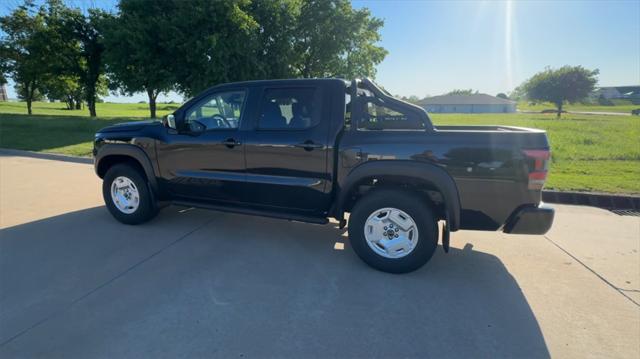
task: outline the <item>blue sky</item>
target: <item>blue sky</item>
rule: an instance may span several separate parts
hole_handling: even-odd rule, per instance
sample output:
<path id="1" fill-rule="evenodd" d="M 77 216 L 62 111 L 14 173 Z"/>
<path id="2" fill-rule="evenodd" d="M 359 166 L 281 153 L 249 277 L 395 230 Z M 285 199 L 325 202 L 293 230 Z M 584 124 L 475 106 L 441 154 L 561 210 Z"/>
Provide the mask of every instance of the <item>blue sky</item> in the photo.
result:
<path id="1" fill-rule="evenodd" d="M 354 7 L 368 7 L 375 16 L 385 20 L 381 43 L 390 53 L 378 67 L 377 81 L 395 94 L 424 96 L 441 94 L 456 88 L 469 88 L 494 95 L 500 92 L 508 92 L 532 75 L 548 66 L 581 65 L 591 69 L 600 68 L 599 86 L 640 84 L 640 1 L 568 1 L 353 1 Z M 116 0 L 98 1 L 68 0 L 69 5 L 85 8 L 95 6 L 115 10 Z M 106 100 L 128 102 L 147 99 L 141 94 L 130 98 L 111 96 Z M 5 0 L 0 7 L 0 14 L 8 13 L 19 0 Z M 169 99 L 182 100 L 178 94 L 170 94 Z M 10 89 L 10 97 L 16 97 Z"/>
<path id="2" fill-rule="evenodd" d="M 546 66 L 559 67 L 568 64 L 600 69 L 600 85 L 640 84 L 640 1 L 462 1 L 440 2 L 404 1 L 398 2 L 374 1 L 357 1 L 356 6 L 368 6 L 374 15 L 385 19 L 382 44 L 390 53 L 378 67 L 377 81 L 393 92 L 404 95 L 415 94 L 419 96 L 440 94 L 455 88 L 472 88 L 494 95 L 499 92 L 507 92 Z"/>

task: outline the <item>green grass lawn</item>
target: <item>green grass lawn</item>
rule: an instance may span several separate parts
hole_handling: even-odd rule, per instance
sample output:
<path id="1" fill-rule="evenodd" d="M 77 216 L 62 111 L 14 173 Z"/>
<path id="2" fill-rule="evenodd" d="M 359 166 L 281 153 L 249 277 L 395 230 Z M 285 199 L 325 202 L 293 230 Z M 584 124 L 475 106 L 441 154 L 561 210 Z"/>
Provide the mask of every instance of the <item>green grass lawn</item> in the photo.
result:
<path id="1" fill-rule="evenodd" d="M 80 156 L 90 156 L 92 149 L 92 141 L 94 133 L 101 128 L 118 123 L 135 120 L 137 118 L 104 118 L 92 119 L 80 117 L 70 117 L 37 115 L 31 116 L 6 114 L 0 113 L 0 148 L 6 148 L 66 154 Z"/>
<path id="2" fill-rule="evenodd" d="M 148 104 L 144 103 L 140 104 L 136 103 L 96 103 L 96 114 L 101 117 L 149 117 L 150 115 Z M 60 103 L 39 102 L 35 102 L 32 107 L 34 115 L 43 115 L 73 117 L 88 117 L 89 113 L 87 108 L 79 110 L 67 110 L 64 104 Z M 26 104 L 23 102 L 0 102 L 0 114 L 27 114 Z M 169 104 L 157 103 L 157 116 L 163 116 L 176 110 L 181 104 Z"/>
<path id="3" fill-rule="evenodd" d="M 579 103 L 573 104 L 567 104 L 562 108 L 566 111 L 602 112 L 629 113 L 635 109 L 640 109 L 640 104 L 633 104 L 630 100 L 618 99 L 612 100 L 614 105 L 609 106 L 590 104 L 583 104 Z M 555 110 L 555 106 L 550 103 L 531 104 L 525 101 L 520 101 L 517 105 L 517 109 L 523 111 L 534 111 L 539 112 L 545 110 Z"/>
<path id="4" fill-rule="evenodd" d="M 554 114 L 517 114 L 431 114 L 432 119 L 436 125 L 506 125 L 539 128 L 547 131 L 552 148 L 552 162 L 547 188 L 570 190 L 640 194 L 640 117 L 564 114 L 561 120 L 556 120 Z M 120 122 L 145 119 L 148 114 L 146 104 L 99 104 L 97 110 L 100 117 L 93 119 L 86 117 L 86 111 L 64 111 L 64 104 L 35 103 L 33 116 L 14 114 L 26 112 L 23 103 L 0 103 L 0 147 L 86 156 L 90 155 L 93 135 L 100 128 Z M 161 115 L 169 112 L 178 105 L 164 105 Z"/>
<path id="5" fill-rule="evenodd" d="M 88 116 L 88 109 L 76 110 L 67 110 L 63 103 L 35 102 L 33 106 L 33 116 L 26 115 L 26 104 L 22 102 L 0 102 L 0 147 L 84 156 L 91 156 L 93 134 L 101 128 L 118 123 L 146 119 L 149 115 L 148 104 L 96 103 L 96 111 L 99 117 L 93 119 Z M 157 104 L 157 116 L 163 116 L 177 109 L 181 104 Z"/>

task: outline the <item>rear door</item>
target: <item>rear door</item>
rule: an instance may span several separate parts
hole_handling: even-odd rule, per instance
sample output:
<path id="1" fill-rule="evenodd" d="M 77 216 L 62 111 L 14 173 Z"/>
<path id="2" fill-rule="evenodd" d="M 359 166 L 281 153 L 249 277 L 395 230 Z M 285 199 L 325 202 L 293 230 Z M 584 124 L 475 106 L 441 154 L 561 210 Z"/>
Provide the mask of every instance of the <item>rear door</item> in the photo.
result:
<path id="1" fill-rule="evenodd" d="M 254 204 L 303 212 L 321 214 L 327 211 L 330 201 L 330 179 L 327 166 L 330 106 L 321 86 L 283 86 L 266 86 L 260 89 L 258 108 L 252 114 L 253 131 L 248 131 L 245 140 L 246 172 L 247 190 L 245 199 Z"/>

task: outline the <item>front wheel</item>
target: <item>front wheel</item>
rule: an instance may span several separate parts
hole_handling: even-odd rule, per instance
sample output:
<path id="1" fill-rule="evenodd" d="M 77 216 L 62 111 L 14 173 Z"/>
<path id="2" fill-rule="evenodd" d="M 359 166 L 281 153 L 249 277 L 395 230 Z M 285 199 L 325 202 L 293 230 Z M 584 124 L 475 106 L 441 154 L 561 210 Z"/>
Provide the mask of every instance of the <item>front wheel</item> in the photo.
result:
<path id="1" fill-rule="evenodd" d="M 119 221 L 126 224 L 139 224 L 147 221 L 153 218 L 158 213 L 158 208 L 147 185 L 146 178 L 141 174 L 139 170 L 132 166 L 127 164 L 118 164 L 110 168 L 105 175 L 103 181 L 103 197 L 106 205 L 110 213 Z"/>
<path id="2" fill-rule="evenodd" d="M 416 196 L 407 191 L 382 189 L 365 196 L 357 202 L 350 215 L 348 231 L 351 245 L 358 256 L 369 265 L 381 271 L 393 273 L 404 273 L 414 271 L 428 262 L 433 255 L 437 246 L 438 238 L 438 229 L 437 222 L 430 208 Z"/>

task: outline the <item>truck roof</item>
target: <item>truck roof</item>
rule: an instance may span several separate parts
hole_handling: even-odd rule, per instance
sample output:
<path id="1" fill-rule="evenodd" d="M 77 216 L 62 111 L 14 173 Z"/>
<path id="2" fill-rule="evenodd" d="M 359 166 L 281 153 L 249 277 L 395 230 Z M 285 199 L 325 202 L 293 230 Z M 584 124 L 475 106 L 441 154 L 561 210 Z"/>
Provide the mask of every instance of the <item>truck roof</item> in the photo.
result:
<path id="1" fill-rule="evenodd" d="M 292 79 L 280 79 L 258 80 L 254 80 L 237 82 L 227 83 L 216 85 L 210 88 L 210 89 L 229 86 L 253 86 L 276 85 L 281 85 L 284 83 L 291 82 L 289 83 L 298 85 L 307 84 L 313 84 L 325 82 L 331 83 L 339 82 L 349 87 L 350 81 L 344 79 L 338 78 L 294 78 Z"/>

